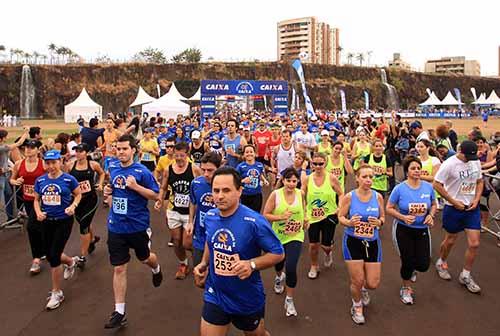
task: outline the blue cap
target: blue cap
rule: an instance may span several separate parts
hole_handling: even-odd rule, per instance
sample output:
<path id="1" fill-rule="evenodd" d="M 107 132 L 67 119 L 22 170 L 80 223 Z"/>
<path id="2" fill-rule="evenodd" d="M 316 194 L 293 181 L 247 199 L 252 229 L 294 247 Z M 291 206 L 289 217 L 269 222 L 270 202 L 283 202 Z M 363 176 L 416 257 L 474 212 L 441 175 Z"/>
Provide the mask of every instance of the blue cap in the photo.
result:
<path id="1" fill-rule="evenodd" d="M 46 160 L 57 160 L 61 158 L 61 154 L 59 150 L 49 150 L 44 153 L 44 155 L 43 159 Z"/>
<path id="2" fill-rule="evenodd" d="M 420 121 L 416 120 L 417 121 L 413 121 L 410 125 L 410 129 L 423 128 L 423 127 Z"/>

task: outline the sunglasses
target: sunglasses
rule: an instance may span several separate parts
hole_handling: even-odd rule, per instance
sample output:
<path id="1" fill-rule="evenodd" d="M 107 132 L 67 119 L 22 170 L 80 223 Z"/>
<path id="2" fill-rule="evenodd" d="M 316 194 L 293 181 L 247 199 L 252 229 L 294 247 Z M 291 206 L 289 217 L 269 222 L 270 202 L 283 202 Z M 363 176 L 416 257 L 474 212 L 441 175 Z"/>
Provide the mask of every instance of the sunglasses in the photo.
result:
<path id="1" fill-rule="evenodd" d="M 312 165 L 317 166 L 323 166 L 324 164 L 324 162 L 312 162 Z"/>
<path id="2" fill-rule="evenodd" d="M 175 146 L 173 145 L 166 145 L 166 148 L 172 148 Z"/>

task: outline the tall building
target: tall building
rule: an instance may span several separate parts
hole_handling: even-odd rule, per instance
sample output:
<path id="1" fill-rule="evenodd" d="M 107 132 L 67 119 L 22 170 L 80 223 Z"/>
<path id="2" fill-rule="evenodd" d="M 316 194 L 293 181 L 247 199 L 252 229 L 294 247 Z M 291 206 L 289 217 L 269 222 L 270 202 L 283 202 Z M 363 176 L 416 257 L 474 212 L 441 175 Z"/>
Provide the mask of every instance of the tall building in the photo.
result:
<path id="1" fill-rule="evenodd" d="M 411 70 L 411 68 L 410 64 L 409 64 L 403 60 L 402 59 L 400 53 L 394 53 L 393 56 L 393 60 L 388 62 L 388 67 L 391 68 L 395 68 L 407 70 Z"/>
<path id="2" fill-rule="evenodd" d="M 469 76 L 480 76 L 481 72 L 479 62 L 475 60 L 466 60 L 464 56 L 459 56 L 457 57 L 444 57 L 440 59 L 434 60 L 428 60 L 425 64 L 425 72 L 428 73 L 451 74 L 459 74 Z"/>
<path id="3" fill-rule="evenodd" d="M 278 22 L 277 27 L 277 55 L 278 61 L 286 61 L 295 59 L 300 57 L 305 63 L 323 64 L 340 65 L 339 35 L 339 29 L 331 27 L 326 23 L 320 22 L 314 17 L 303 17 L 305 18 L 292 19 Z"/>

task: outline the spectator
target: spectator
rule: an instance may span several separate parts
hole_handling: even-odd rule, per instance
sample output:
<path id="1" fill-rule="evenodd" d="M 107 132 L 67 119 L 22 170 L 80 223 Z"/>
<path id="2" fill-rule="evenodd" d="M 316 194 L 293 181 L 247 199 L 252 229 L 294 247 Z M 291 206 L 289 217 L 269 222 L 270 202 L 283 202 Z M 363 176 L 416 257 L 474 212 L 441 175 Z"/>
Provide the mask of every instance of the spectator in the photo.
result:
<path id="1" fill-rule="evenodd" d="M 87 143 L 90 151 L 94 151 L 96 148 L 101 146 L 103 142 L 103 138 L 104 128 L 97 128 L 99 122 L 97 118 L 92 118 L 89 122 L 89 127 L 83 127 L 80 133 L 82 137 L 82 142 Z"/>
<path id="2" fill-rule="evenodd" d="M 448 137 L 450 141 L 451 145 L 451 146 L 455 152 L 457 150 L 458 138 L 458 136 L 454 129 L 453 131 L 453 126 L 451 121 L 448 120 L 444 122 L 448 129 Z"/>

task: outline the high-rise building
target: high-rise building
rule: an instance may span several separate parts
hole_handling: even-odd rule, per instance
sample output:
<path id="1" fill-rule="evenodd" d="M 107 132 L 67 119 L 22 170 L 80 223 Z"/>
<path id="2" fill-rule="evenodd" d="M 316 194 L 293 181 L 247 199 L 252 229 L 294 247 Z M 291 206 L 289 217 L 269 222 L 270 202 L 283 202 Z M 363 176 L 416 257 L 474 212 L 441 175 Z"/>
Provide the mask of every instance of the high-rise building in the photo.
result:
<path id="1" fill-rule="evenodd" d="M 339 29 L 330 27 L 327 23 L 320 22 L 314 17 L 303 17 L 305 18 L 292 19 L 278 22 L 277 27 L 277 55 L 278 61 L 286 61 L 300 58 L 306 63 L 340 65 Z"/>
<path id="2" fill-rule="evenodd" d="M 402 59 L 400 53 L 394 53 L 393 56 L 393 60 L 391 61 L 389 61 L 388 66 L 390 68 L 395 68 L 407 70 L 411 70 L 411 68 L 410 64 L 409 64 L 403 60 Z"/>
<path id="3" fill-rule="evenodd" d="M 425 64 L 425 72 L 428 73 L 451 74 L 459 74 L 469 76 L 480 76 L 481 72 L 479 62 L 475 60 L 466 60 L 464 56 L 459 56 L 457 57 L 444 57 L 440 59 L 434 60 L 428 60 Z"/>

